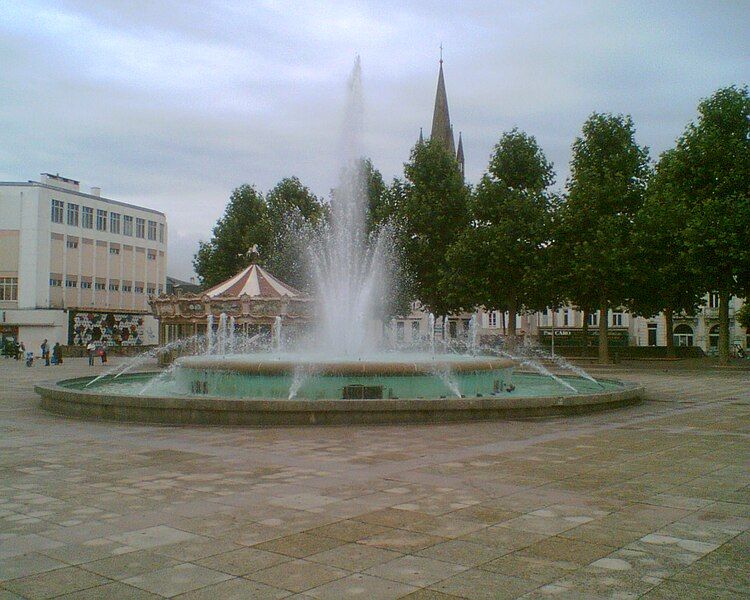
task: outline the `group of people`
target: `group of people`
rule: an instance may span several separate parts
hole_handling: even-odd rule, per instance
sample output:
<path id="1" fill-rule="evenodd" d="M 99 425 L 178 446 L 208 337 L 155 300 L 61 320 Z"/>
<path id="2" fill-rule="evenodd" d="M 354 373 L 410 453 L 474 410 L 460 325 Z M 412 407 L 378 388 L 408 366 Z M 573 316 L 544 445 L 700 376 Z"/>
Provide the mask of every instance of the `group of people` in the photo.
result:
<path id="1" fill-rule="evenodd" d="M 34 363 L 34 351 L 27 350 L 24 343 L 11 338 L 6 340 L 2 352 L 8 358 L 12 357 L 16 360 L 25 359 L 26 366 L 31 367 Z M 47 339 L 44 339 L 40 347 L 40 352 L 39 359 L 44 361 L 45 366 L 55 365 L 59 365 L 63 364 L 63 348 L 61 344 L 57 342 L 51 347 Z M 107 363 L 107 354 L 105 346 L 91 341 L 86 347 L 89 365 L 94 365 L 95 357 L 100 357 L 102 364 Z"/>
<path id="2" fill-rule="evenodd" d="M 50 364 L 58 365 L 63 364 L 62 347 L 57 341 L 54 345 L 51 350 L 47 339 L 44 339 L 41 345 L 41 357 L 45 362 L 45 366 L 49 366 Z M 29 357 L 27 352 L 27 366 L 31 366 L 29 358 L 33 361 L 33 356 Z"/>

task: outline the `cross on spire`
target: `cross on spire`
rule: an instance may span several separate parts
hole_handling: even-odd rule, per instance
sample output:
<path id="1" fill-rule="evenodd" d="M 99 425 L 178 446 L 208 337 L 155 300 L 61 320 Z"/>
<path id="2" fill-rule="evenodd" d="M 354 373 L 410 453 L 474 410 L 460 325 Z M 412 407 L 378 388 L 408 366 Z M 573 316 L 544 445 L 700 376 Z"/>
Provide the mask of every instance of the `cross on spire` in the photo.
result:
<path id="1" fill-rule="evenodd" d="M 441 41 L 439 48 L 440 50 L 440 63 L 442 66 L 443 60 L 443 46 Z"/>

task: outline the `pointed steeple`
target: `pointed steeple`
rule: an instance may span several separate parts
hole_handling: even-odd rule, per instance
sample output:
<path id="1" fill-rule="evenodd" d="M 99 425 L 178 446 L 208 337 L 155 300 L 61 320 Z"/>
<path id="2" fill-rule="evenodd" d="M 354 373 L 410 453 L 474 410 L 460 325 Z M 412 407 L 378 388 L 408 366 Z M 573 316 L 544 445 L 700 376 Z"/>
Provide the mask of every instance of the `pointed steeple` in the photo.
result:
<path id="1" fill-rule="evenodd" d="M 459 138 L 457 151 L 456 158 L 459 164 L 462 176 L 463 178 L 465 175 L 465 161 L 463 147 L 462 138 L 462 134 L 463 133 L 459 132 Z"/>
<path id="2" fill-rule="evenodd" d="M 424 143 L 423 130 L 421 126 L 420 129 L 418 141 L 419 144 L 423 144 Z"/>
<path id="3" fill-rule="evenodd" d="M 456 151 L 454 141 L 450 120 L 443 70 L 442 47 L 441 48 L 441 53 L 438 82 L 435 101 L 431 133 L 430 138 L 441 142 L 450 154 L 454 155 Z"/>

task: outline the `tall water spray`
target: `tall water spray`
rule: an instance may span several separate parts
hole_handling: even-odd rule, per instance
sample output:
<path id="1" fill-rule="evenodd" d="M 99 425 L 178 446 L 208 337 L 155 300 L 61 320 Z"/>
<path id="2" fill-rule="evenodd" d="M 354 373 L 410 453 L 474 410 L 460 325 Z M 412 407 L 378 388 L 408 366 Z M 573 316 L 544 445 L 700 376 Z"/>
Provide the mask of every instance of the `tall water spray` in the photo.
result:
<path id="1" fill-rule="evenodd" d="M 384 293 L 384 285 L 388 280 L 385 235 L 369 237 L 366 230 L 366 211 L 368 202 L 366 174 L 362 160 L 363 100 L 360 60 L 357 56 L 349 81 L 341 144 L 342 167 L 339 182 L 332 194 L 330 224 L 313 246 L 312 265 L 319 304 L 319 325 L 316 338 L 317 347 L 326 353 L 360 358 L 374 350 L 375 344 L 368 326 L 369 321 L 379 313 L 378 304 Z"/>

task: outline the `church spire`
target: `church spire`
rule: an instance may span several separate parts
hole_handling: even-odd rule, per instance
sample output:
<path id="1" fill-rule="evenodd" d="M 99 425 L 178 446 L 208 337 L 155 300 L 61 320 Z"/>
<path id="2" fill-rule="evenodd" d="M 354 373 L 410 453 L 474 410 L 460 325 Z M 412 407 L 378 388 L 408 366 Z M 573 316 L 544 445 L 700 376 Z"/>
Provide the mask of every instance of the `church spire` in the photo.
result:
<path id="1" fill-rule="evenodd" d="M 430 139 L 440 141 L 451 155 L 455 155 L 456 150 L 451 126 L 443 71 L 442 46 L 441 44 L 439 74 L 435 101 L 431 133 Z"/>
<path id="2" fill-rule="evenodd" d="M 459 132 L 459 138 L 457 151 L 456 156 L 457 161 L 459 164 L 462 176 L 465 177 L 465 162 L 463 146 L 462 139 L 462 134 L 463 133 Z"/>

